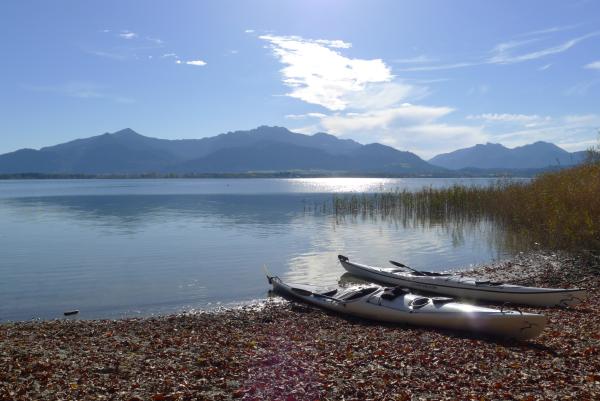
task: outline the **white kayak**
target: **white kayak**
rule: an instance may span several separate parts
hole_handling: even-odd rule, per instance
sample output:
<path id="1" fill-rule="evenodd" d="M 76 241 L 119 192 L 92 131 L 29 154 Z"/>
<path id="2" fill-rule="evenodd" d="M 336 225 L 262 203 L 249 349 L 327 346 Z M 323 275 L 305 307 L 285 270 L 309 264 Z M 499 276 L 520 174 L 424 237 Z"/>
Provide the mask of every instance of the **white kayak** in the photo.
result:
<path id="1" fill-rule="evenodd" d="M 355 276 L 382 283 L 460 298 L 482 300 L 503 303 L 507 302 L 517 304 L 539 306 L 570 306 L 581 302 L 586 296 L 585 290 L 577 288 L 573 289 L 563 289 L 530 287 L 494 282 L 489 280 L 466 277 L 459 274 L 430 272 L 414 270 L 400 263 L 389 261 L 399 267 L 384 267 L 370 266 L 353 262 L 343 255 L 339 255 L 338 258 L 343 267 L 350 273 Z"/>
<path id="2" fill-rule="evenodd" d="M 267 276 L 275 291 L 282 295 L 295 298 L 331 311 L 367 319 L 393 323 L 399 323 L 455 330 L 480 332 L 496 336 L 524 340 L 538 336 L 546 325 L 546 319 L 544 315 L 486 308 L 457 302 L 450 298 L 434 297 L 425 297 L 411 293 L 398 287 L 388 288 L 375 285 L 363 285 L 344 288 L 326 288 L 302 284 L 286 284 L 280 278 Z"/>

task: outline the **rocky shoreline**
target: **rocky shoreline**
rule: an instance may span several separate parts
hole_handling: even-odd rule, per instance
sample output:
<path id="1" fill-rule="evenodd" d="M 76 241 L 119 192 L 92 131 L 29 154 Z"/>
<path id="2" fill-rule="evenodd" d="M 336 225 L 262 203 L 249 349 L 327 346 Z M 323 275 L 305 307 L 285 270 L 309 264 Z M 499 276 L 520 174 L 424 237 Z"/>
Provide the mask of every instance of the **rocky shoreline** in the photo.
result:
<path id="1" fill-rule="evenodd" d="M 547 308 L 541 311 L 549 317 L 549 324 L 540 337 L 528 342 L 512 342 L 471 334 L 394 325 L 383 325 L 334 315 L 306 306 L 279 300 L 270 300 L 261 305 L 219 312 L 135 319 L 86 321 L 68 320 L 0 324 L 0 400 L 230 400 L 433 400 L 448 399 L 505 400 L 566 399 L 581 400 L 600 399 L 600 278 L 598 258 L 593 254 L 572 255 L 560 253 L 536 252 L 519 255 L 513 259 L 478 267 L 467 274 L 532 285 L 562 287 L 577 286 L 589 289 L 589 298 L 582 304 L 569 309 Z"/>

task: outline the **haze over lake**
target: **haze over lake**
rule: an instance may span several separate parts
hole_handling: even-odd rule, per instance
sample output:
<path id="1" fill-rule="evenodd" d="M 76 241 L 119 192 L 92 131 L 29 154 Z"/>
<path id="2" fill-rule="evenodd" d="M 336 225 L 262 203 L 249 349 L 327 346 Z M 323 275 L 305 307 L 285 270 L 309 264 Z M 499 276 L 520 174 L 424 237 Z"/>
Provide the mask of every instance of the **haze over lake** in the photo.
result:
<path id="1" fill-rule="evenodd" d="M 261 266 L 291 281 L 336 284 L 344 272 L 335 256 L 342 253 L 371 264 L 384 264 L 391 258 L 416 267 L 436 270 L 459 268 L 509 256 L 513 251 L 502 244 L 501 229 L 486 221 L 458 225 L 445 222 L 382 220 L 376 217 L 337 217 L 319 210 L 334 194 L 379 192 L 400 189 L 416 190 L 424 187 L 442 187 L 460 183 L 468 185 L 489 185 L 489 179 L 423 179 L 318 178 L 308 179 L 45 180 L 37 181 L 0 181 L 0 321 L 59 318 L 65 310 L 80 309 L 80 318 L 106 318 L 169 313 L 235 305 L 265 298 L 268 288 Z"/>

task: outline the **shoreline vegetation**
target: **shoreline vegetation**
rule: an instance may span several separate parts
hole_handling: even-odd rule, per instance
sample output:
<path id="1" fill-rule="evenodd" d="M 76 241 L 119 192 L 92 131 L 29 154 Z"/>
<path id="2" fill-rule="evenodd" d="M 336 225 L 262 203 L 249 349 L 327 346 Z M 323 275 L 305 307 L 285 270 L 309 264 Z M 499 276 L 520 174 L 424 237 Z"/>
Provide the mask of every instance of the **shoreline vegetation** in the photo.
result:
<path id="1" fill-rule="evenodd" d="M 348 215 L 378 216 L 404 219 L 413 218 L 432 221 L 472 221 L 485 218 L 533 240 L 542 243 L 547 249 L 600 249 L 600 162 L 595 162 L 556 172 L 542 174 L 528 182 L 501 180 L 490 186 L 482 187 L 457 185 L 443 189 L 425 188 L 417 192 L 399 191 L 375 194 L 351 195 L 334 195 L 331 204 L 322 205 L 319 209 L 341 217 Z"/>
<path id="2" fill-rule="evenodd" d="M 576 286 L 589 288 L 589 298 L 574 308 L 520 308 L 524 311 L 540 311 L 548 316 L 549 324 L 540 337 L 528 342 L 507 341 L 474 334 L 376 323 L 334 315 L 309 306 L 276 299 L 257 306 L 215 312 L 120 320 L 62 320 L 0 324 L 0 400 L 154 400 L 337 400 L 342 399 L 435 400 L 474 399 L 480 400 L 595 399 L 600 398 L 600 261 L 598 255 L 577 255 L 537 251 L 518 255 L 514 259 L 482 266 L 467 273 L 499 279 L 518 280 L 528 285 L 549 286 Z"/>

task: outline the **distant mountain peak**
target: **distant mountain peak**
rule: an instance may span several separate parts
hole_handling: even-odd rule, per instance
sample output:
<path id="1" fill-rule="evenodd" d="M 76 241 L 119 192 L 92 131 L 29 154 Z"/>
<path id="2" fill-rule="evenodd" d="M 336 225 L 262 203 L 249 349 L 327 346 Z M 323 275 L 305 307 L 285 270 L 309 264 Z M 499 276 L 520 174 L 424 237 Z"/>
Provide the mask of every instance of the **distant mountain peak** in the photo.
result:
<path id="1" fill-rule="evenodd" d="M 250 132 L 274 132 L 287 133 L 291 132 L 290 130 L 284 127 L 276 126 L 275 126 L 262 125 L 254 129 L 250 130 Z"/>
<path id="2" fill-rule="evenodd" d="M 110 135 L 117 136 L 143 136 L 130 128 L 126 128 L 121 130 L 120 130 L 113 133 Z"/>
<path id="3" fill-rule="evenodd" d="M 485 144 L 478 144 L 473 147 L 474 148 L 506 148 L 505 146 L 499 143 L 486 142 Z M 467 149 L 469 149 L 468 147 Z"/>
<path id="4" fill-rule="evenodd" d="M 337 138 L 335 135 L 330 134 L 323 132 L 318 132 L 314 134 L 311 136 L 316 137 Z"/>

